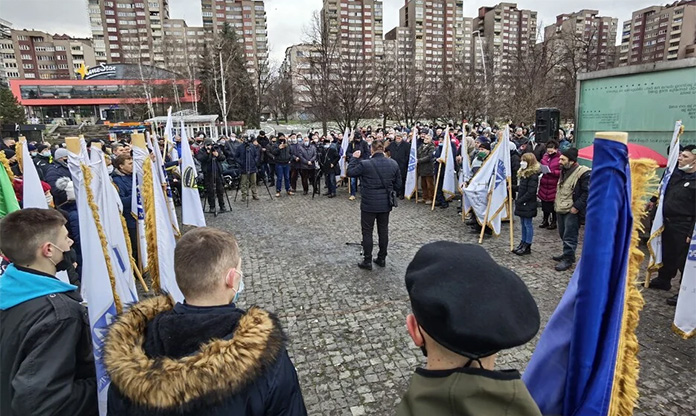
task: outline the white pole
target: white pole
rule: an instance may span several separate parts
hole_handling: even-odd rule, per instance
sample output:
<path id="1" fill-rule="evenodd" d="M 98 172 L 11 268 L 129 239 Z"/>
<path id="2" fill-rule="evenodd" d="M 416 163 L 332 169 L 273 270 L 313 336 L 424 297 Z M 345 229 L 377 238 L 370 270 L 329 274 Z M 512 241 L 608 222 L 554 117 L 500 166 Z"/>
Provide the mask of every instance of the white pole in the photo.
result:
<path id="1" fill-rule="evenodd" d="M 226 93 L 224 73 L 222 57 L 222 47 L 220 50 L 219 56 L 221 76 L 222 91 L 223 103 L 223 108 L 224 126 L 225 136 L 229 136 L 228 128 L 227 123 L 227 112 L 226 97 Z"/>
<path id="2" fill-rule="evenodd" d="M 484 77 L 485 95 L 485 101 L 486 101 L 484 118 L 486 122 L 488 122 L 487 118 L 488 114 L 489 91 L 487 80 L 487 73 L 485 61 L 485 57 L 484 50 L 482 46 L 481 36 L 480 32 L 477 31 L 474 33 L 478 35 L 478 45 L 480 50 Z"/>

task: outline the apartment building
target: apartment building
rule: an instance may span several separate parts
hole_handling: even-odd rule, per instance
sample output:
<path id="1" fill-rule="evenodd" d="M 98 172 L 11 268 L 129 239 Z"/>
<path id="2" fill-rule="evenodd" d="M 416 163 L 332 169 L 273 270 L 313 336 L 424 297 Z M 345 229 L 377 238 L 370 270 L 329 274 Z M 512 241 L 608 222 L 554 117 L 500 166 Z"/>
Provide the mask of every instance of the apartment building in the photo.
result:
<path id="1" fill-rule="evenodd" d="M 308 94 L 309 88 L 306 81 L 312 78 L 311 64 L 312 60 L 312 55 L 319 55 L 317 49 L 310 44 L 297 44 L 286 48 L 284 60 L 281 66 L 280 71 L 281 76 L 288 77 L 291 81 L 295 105 L 300 114 L 311 106 L 311 100 Z"/>
<path id="2" fill-rule="evenodd" d="M 169 18 L 169 0 L 88 0 L 88 9 L 96 58 L 98 63 L 139 63 L 156 66 L 164 66 L 163 33 L 162 29 L 164 21 Z"/>
<path id="3" fill-rule="evenodd" d="M 632 19 L 623 23 L 622 30 L 621 44 L 618 55 L 618 66 L 624 66 L 642 64 L 660 61 L 682 59 L 696 56 L 696 0 L 683 0 L 664 6 L 653 6 L 632 12 Z"/>
<path id="4" fill-rule="evenodd" d="M 338 44 L 337 53 L 341 61 L 354 60 L 369 62 L 381 60 L 384 56 L 383 33 L 383 12 L 381 0 L 324 0 L 321 13 L 322 17 L 322 24 L 328 25 L 329 39 L 331 43 Z"/>
<path id="5" fill-rule="evenodd" d="M 96 64 L 95 55 L 90 39 L 84 39 L 72 38 L 66 35 L 51 35 L 45 32 L 30 30 L 10 30 L 10 37 L 0 36 L 0 51 L 6 76 L 9 80 L 16 79 L 76 79 L 75 70 L 83 65 L 92 66 Z"/>
<path id="6" fill-rule="evenodd" d="M 581 60 L 579 66 L 585 70 L 590 71 L 605 69 L 613 67 L 616 53 L 615 45 L 617 36 L 618 19 L 607 16 L 599 16 L 599 10 L 584 9 L 577 12 L 558 15 L 555 23 L 544 28 L 544 39 L 550 41 L 557 50 L 561 51 L 567 48 L 574 48 L 575 56 Z"/>
<path id="7" fill-rule="evenodd" d="M 16 60 L 13 52 L 14 52 L 11 40 L 11 32 L 12 24 L 4 19 L 0 19 L 0 86 L 8 86 L 8 80 L 6 72 L 5 60 L 7 60 L 10 66 L 16 68 Z"/>
<path id="8" fill-rule="evenodd" d="M 479 8 L 478 15 L 473 22 L 474 35 L 480 37 L 481 48 L 476 47 L 477 54 L 476 59 L 485 63 L 488 74 L 501 79 L 514 73 L 515 64 L 517 57 L 526 53 L 536 44 L 537 34 L 537 11 L 517 9 L 517 3 L 500 3 L 496 6 Z M 483 56 L 478 56 L 483 48 Z"/>
<path id="9" fill-rule="evenodd" d="M 196 72 L 201 51 L 203 47 L 210 38 L 203 27 L 189 27 L 184 19 L 167 19 L 163 24 L 164 38 L 162 47 L 163 47 L 165 59 L 164 63 L 166 69 L 188 76 L 193 76 L 192 72 Z"/>
<path id="10" fill-rule="evenodd" d="M 258 73 L 259 69 L 263 71 L 267 71 L 268 49 L 267 22 L 264 1 L 260 0 L 201 0 L 203 27 L 211 33 L 216 34 L 220 32 L 226 24 L 237 32 L 244 49 L 247 63 L 247 71 L 253 76 L 264 75 Z"/>

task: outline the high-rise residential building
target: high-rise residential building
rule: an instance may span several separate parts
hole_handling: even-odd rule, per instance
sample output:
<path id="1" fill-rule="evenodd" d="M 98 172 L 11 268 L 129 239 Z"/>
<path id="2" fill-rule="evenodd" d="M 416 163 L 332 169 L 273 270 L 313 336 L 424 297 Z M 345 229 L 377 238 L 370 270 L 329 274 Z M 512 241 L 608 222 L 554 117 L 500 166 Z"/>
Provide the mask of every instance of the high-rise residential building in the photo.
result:
<path id="1" fill-rule="evenodd" d="M 696 0 L 683 0 L 664 6 L 653 6 L 632 12 L 632 19 L 623 23 L 622 31 L 621 44 L 618 56 L 618 65 L 623 66 L 640 64 L 668 60 L 674 60 L 692 57 L 696 57 Z"/>
<path id="2" fill-rule="evenodd" d="M 162 45 L 163 35 L 162 26 L 165 20 L 169 18 L 169 0 L 88 0 L 88 7 L 96 59 L 100 63 L 139 63 L 156 66 L 163 66 L 165 59 Z"/>
<path id="3" fill-rule="evenodd" d="M 480 37 L 481 47 L 475 49 L 477 53 L 476 59 L 485 64 L 488 74 L 500 78 L 514 74 L 516 59 L 523 56 L 535 46 L 537 37 L 537 11 L 517 9 L 517 3 L 501 3 L 492 7 L 479 7 L 478 16 L 474 19 L 473 26 L 474 35 Z M 479 56 L 482 48 L 484 57 Z M 502 80 L 500 85 L 505 85 Z"/>
<path id="4" fill-rule="evenodd" d="M 214 34 L 219 33 L 226 24 L 236 31 L 245 52 L 247 64 L 247 70 L 250 74 L 260 76 L 259 69 L 262 72 L 267 71 L 268 50 L 267 23 L 264 1 L 260 0 L 201 0 L 203 24 L 204 28 Z"/>
<path id="5" fill-rule="evenodd" d="M 11 40 L 11 32 L 12 24 L 4 19 L 0 19 L 0 86 L 8 86 L 6 69 L 11 69 L 14 73 L 17 66 L 17 62 L 14 53 L 13 44 Z"/>
<path id="6" fill-rule="evenodd" d="M 555 23 L 544 28 L 544 39 L 550 41 L 555 49 L 561 52 L 571 49 L 573 54 L 579 61 L 574 64 L 583 70 L 590 71 L 605 69 L 613 67 L 616 53 L 615 46 L 617 34 L 618 19 L 606 16 L 598 16 L 600 11 L 584 9 L 574 13 L 557 15 Z"/>
<path id="7" fill-rule="evenodd" d="M 198 66 L 198 61 L 200 56 L 201 50 L 209 39 L 207 33 L 203 27 L 189 27 L 183 19 L 167 19 L 163 24 L 164 38 L 162 47 L 164 51 L 165 61 L 164 60 L 165 68 L 184 75 L 192 75 L 190 72 Z"/>
<path id="8" fill-rule="evenodd" d="M 328 24 L 329 40 L 338 45 L 339 60 L 355 59 L 370 62 L 382 59 L 384 54 L 383 37 L 383 9 L 381 0 L 323 0 L 322 17 L 322 24 Z"/>
<path id="9" fill-rule="evenodd" d="M 433 76 L 440 74 L 453 72 L 456 64 L 463 61 L 465 39 L 463 9 L 463 0 L 406 0 L 405 5 L 399 10 L 399 26 L 394 34 L 390 31 L 391 36 L 403 32 L 402 28 L 408 28 L 408 37 L 406 41 L 410 46 L 405 46 L 398 49 L 412 50 L 416 66 L 421 69 L 425 69 L 426 74 Z"/>
<path id="10" fill-rule="evenodd" d="M 2 59 L 8 79 L 76 79 L 75 70 L 84 65 L 92 66 L 96 63 L 94 51 L 90 40 L 73 38 L 66 35 L 53 35 L 43 32 L 31 30 L 11 30 L 9 38 L 0 39 L 0 52 L 2 52 Z"/>
<path id="11" fill-rule="evenodd" d="M 308 94 L 310 88 L 306 83 L 312 76 L 312 72 L 311 68 L 312 62 L 312 54 L 319 53 L 315 47 L 310 44 L 297 44 L 286 48 L 284 61 L 280 69 L 281 76 L 287 77 L 291 82 L 293 93 L 293 101 L 298 112 L 303 112 L 309 108 L 311 104 L 311 99 Z"/>

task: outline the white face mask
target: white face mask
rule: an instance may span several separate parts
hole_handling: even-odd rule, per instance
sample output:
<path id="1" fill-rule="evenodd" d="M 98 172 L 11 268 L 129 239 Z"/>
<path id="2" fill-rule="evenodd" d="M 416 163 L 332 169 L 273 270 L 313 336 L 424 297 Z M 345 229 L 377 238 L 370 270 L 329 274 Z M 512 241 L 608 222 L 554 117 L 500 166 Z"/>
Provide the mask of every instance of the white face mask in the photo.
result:
<path id="1" fill-rule="evenodd" d="M 304 146 L 309 146 L 309 141 L 304 141 Z"/>
<path id="2" fill-rule="evenodd" d="M 679 167 L 679 169 L 685 172 L 686 172 L 690 171 L 693 167 L 694 165 L 692 164 L 688 164 L 690 165 L 687 165 Z"/>
<path id="3" fill-rule="evenodd" d="M 49 157 L 51 156 L 51 152 L 49 151 L 45 151 L 41 153 L 41 156 L 45 157 Z"/>
<path id="4" fill-rule="evenodd" d="M 525 161 L 521 161 L 520 164 L 521 169 L 526 169 L 528 167 L 528 163 Z"/>

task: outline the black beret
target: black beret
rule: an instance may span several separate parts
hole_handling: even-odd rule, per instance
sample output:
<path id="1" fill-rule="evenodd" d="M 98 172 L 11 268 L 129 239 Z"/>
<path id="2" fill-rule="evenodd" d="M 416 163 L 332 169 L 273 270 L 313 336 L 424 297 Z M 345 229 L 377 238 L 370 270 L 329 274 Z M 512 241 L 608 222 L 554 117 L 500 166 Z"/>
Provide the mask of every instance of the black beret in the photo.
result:
<path id="1" fill-rule="evenodd" d="M 566 156 L 570 161 L 576 162 L 578 158 L 578 149 L 576 148 L 569 148 L 562 152 L 562 155 Z"/>
<path id="2" fill-rule="evenodd" d="M 419 324 L 427 334 L 444 347 L 458 354 L 474 359 L 489 356 L 499 351 L 524 344 L 535 336 L 540 326 L 540 315 L 535 301 L 522 280 L 514 272 L 497 264 L 482 246 L 443 241 L 425 244 L 417 253 L 407 268 L 405 280 L 413 312 Z"/>

